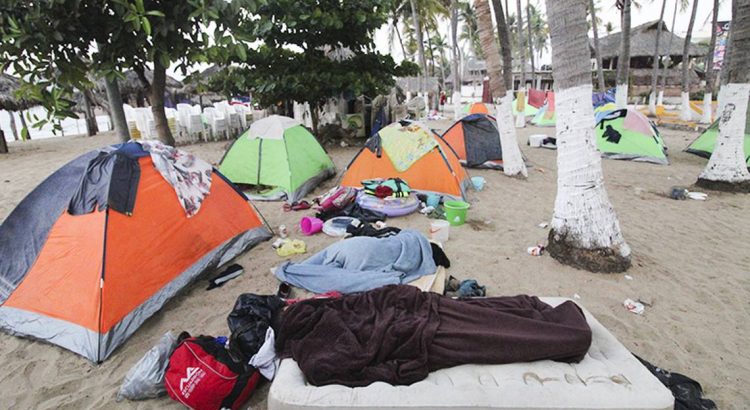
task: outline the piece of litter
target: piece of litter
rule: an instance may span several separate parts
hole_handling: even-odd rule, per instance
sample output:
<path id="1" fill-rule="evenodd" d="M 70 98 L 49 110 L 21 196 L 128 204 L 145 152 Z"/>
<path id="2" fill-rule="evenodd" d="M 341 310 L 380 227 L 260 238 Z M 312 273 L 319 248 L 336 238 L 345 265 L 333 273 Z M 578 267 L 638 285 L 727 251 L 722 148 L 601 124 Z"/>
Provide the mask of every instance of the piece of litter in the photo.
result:
<path id="1" fill-rule="evenodd" d="M 527 248 L 527 253 L 533 256 L 541 256 L 544 251 L 545 247 L 542 245 L 538 245 L 536 246 Z"/>
<path id="2" fill-rule="evenodd" d="M 626 309 L 632 313 L 640 315 L 645 311 L 645 308 L 643 304 L 639 302 L 634 301 L 631 299 L 626 299 L 623 303 L 623 304 L 626 308 Z"/>
<path id="3" fill-rule="evenodd" d="M 707 195 L 706 193 L 696 192 L 688 192 L 687 195 L 688 198 L 695 200 L 700 200 L 702 201 L 707 199 Z"/>
<path id="4" fill-rule="evenodd" d="M 545 173 L 545 170 L 542 168 L 536 168 L 538 172 L 543 173 Z"/>
<path id="5" fill-rule="evenodd" d="M 627 275 L 624 275 L 624 278 L 628 280 L 633 280 L 633 277 L 629 275 L 625 274 Z"/>
<path id="6" fill-rule="evenodd" d="M 539 223 L 538 226 L 539 228 L 543 228 L 543 229 L 548 227 L 550 225 L 546 222 L 541 222 L 543 223 Z"/>
<path id="7" fill-rule="evenodd" d="M 576 293 L 576 294 L 573 295 L 574 299 L 581 299 L 581 296 L 580 295 Z"/>

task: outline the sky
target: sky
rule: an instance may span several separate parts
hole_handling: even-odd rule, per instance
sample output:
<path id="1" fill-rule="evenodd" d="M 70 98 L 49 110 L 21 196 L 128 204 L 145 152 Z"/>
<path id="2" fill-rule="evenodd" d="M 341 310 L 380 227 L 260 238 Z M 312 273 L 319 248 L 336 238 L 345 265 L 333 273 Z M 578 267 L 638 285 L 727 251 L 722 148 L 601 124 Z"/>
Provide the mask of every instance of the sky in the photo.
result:
<path id="1" fill-rule="evenodd" d="M 697 13 L 693 33 L 693 39 L 709 38 L 711 34 L 711 17 L 713 6 L 713 0 L 698 0 Z M 631 26 L 634 27 L 659 18 L 662 2 L 661 0 L 637 0 L 641 5 L 640 9 L 633 7 L 631 14 Z M 599 27 L 600 35 L 607 35 L 603 28 L 607 22 L 611 22 L 615 28 L 614 32 L 619 32 L 621 28 L 620 23 L 620 12 L 614 5 L 616 0 L 598 0 L 599 10 L 598 16 L 602 21 L 602 27 Z M 682 38 L 686 34 L 689 23 L 691 10 L 689 6 L 688 9 L 682 12 L 678 9 L 674 32 Z M 389 50 L 387 28 L 383 27 L 376 34 L 376 47 L 381 53 L 388 54 Z M 731 20 L 731 0 L 721 0 L 719 10 L 718 21 Z M 668 29 L 671 29 L 672 16 L 675 9 L 675 0 L 667 0 L 664 18 Z M 391 54 L 398 63 L 403 58 L 398 44 L 394 44 Z M 447 19 L 441 26 L 441 35 L 449 39 L 450 29 Z M 550 64 L 550 54 L 546 53 L 538 64 Z M 515 1 L 509 0 L 510 13 L 515 14 Z M 540 5 L 544 10 L 544 0 L 531 0 L 533 5 Z M 521 0 L 525 18 L 525 7 L 528 0 Z M 468 46 L 464 46 L 464 50 L 468 50 Z"/>

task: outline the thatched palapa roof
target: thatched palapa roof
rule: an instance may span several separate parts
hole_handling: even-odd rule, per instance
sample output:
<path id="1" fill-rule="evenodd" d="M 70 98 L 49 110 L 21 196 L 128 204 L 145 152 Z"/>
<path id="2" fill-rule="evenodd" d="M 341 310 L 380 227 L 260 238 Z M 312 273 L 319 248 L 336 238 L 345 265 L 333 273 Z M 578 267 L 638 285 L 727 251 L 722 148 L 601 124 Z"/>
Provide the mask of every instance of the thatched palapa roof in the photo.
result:
<path id="1" fill-rule="evenodd" d="M 656 20 L 631 28 L 630 57 L 653 57 L 659 20 Z M 662 32 L 659 43 L 660 53 L 663 56 L 682 56 L 685 39 L 678 36 L 670 32 L 667 28 L 667 23 L 662 23 Z M 599 39 L 601 55 L 603 59 L 607 59 L 618 57 L 620 53 L 621 32 L 617 32 Z M 707 48 L 696 44 L 690 44 L 689 57 L 696 57 L 704 56 L 707 52 Z M 593 39 L 590 39 L 590 46 L 592 57 L 594 54 Z M 668 49 L 671 36 L 672 38 L 671 49 Z"/>
<path id="2" fill-rule="evenodd" d="M 20 86 L 19 80 L 11 75 L 3 73 L 0 73 L 0 110 L 15 111 L 25 109 L 33 105 L 28 101 L 16 98 L 15 93 Z"/>

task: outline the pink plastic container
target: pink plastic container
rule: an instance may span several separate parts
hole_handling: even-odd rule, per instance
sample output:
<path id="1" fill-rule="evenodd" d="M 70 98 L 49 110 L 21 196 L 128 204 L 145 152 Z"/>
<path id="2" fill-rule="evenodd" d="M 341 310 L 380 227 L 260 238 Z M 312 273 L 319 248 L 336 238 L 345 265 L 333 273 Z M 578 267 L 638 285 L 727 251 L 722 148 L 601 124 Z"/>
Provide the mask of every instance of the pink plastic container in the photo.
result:
<path id="1" fill-rule="evenodd" d="M 312 235 L 321 231 L 323 226 L 323 220 L 313 217 L 305 216 L 300 221 L 300 228 L 303 234 L 308 236 Z"/>

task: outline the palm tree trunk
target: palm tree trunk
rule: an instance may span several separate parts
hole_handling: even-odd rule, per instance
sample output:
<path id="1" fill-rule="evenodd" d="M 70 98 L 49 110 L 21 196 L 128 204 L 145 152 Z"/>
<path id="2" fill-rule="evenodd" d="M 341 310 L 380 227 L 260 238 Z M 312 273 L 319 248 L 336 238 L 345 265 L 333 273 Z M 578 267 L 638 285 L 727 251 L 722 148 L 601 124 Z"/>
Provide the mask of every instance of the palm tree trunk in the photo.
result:
<path id="1" fill-rule="evenodd" d="M 151 83 L 150 92 L 151 108 L 154 119 L 155 126 L 158 138 L 161 142 L 167 145 L 174 146 L 175 142 L 168 125 L 164 104 L 164 96 L 166 80 L 166 68 L 160 63 L 159 58 L 155 58 L 153 72 L 153 79 Z"/>
<path id="2" fill-rule="evenodd" d="M 420 88 L 419 92 L 422 92 L 424 87 L 424 76 L 427 75 L 427 66 L 423 41 L 422 36 L 422 31 L 419 17 L 418 12 L 416 5 L 416 0 L 410 0 L 411 11 L 415 34 L 416 36 L 417 45 L 419 60 L 420 67 L 422 71 L 420 77 Z"/>
<path id="3" fill-rule="evenodd" d="M 556 89 L 558 186 L 549 238 L 548 249 L 552 257 L 565 264 L 595 272 L 622 272 L 630 266 L 630 249 L 623 238 L 616 215 L 605 190 L 600 155 L 597 150 L 593 119 L 594 115 L 591 101 L 592 89 L 590 69 L 590 55 L 586 25 L 586 11 L 587 0 L 546 0 L 551 37 L 552 59 Z"/>
<path id="4" fill-rule="evenodd" d="M 524 108 L 525 100 L 526 70 L 526 48 L 524 43 L 523 28 L 523 12 L 521 6 L 521 0 L 516 0 L 517 16 L 517 32 L 521 71 L 521 75 L 519 83 L 518 92 L 516 97 L 518 102 L 517 106 L 519 113 L 516 117 L 516 122 L 515 124 L 517 128 L 521 128 L 525 127 L 525 106 Z"/>
<path id="5" fill-rule="evenodd" d="M 531 9 L 531 0 L 527 0 L 526 8 L 527 20 L 527 39 L 528 43 L 529 55 L 531 67 L 531 88 L 534 88 L 536 74 L 535 69 L 534 48 L 531 24 L 532 24 L 530 7 Z"/>
<path id="6" fill-rule="evenodd" d="M 435 75 L 435 61 L 434 50 L 432 45 L 430 33 L 428 28 L 426 28 L 425 33 L 427 37 L 428 49 L 430 53 L 431 74 L 430 74 L 433 78 Z"/>
<path id="7" fill-rule="evenodd" d="M 669 40 L 667 50 L 667 54 L 662 73 L 660 88 L 657 98 L 657 105 L 663 105 L 663 97 L 666 85 L 667 73 L 668 68 L 671 64 L 671 52 L 674 35 L 674 32 L 677 12 L 680 0 L 675 0 L 675 6 L 670 30 L 671 34 Z"/>
<path id="8" fill-rule="evenodd" d="M 493 29 L 490 6 L 487 0 L 474 0 L 478 31 L 483 52 L 485 56 L 493 99 L 499 100 L 496 110 L 496 117 L 503 154 L 503 163 L 504 173 L 509 176 L 527 176 L 527 170 L 517 142 L 515 127 L 513 127 L 512 108 L 512 94 L 508 93 L 502 78 L 502 71 L 499 52 Z M 512 66 L 507 66 L 503 69 L 510 71 Z M 499 11 L 496 15 L 503 14 Z"/>
<path id="9" fill-rule="evenodd" d="M 750 173 L 747 168 L 745 154 L 743 146 L 747 123 L 748 100 L 750 96 L 750 72 L 747 68 L 750 63 L 750 7 L 749 1 L 733 2 L 733 17 L 731 25 L 730 64 L 726 67 L 728 83 L 722 87 L 723 110 L 720 115 L 719 126 L 719 134 L 712 154 L 706 167 L 700 175 L 696 185 L 709 189 L 750 193 Z"/>
<path id="10" fill-rule="evenodd" d="M 631 0 L 623 0 L 623 7 L 621 17 L 622 24 L 620 52 L 618 58 L 616 88 L 616 104 L 618 108 L 626 108 L 627 104 L 629 76 L 630 54 L 631 9 Z"/>
<path id="11" fill-rule="evenodd" d="M 500 51 L 502 58 L 502 63 L 504 68 L 507 67 L 507 69 L 503 69 L 503 79 L 506 90 L 512 90 L 513 86 L 512 59 L 512 50 L 510 42 L 510 32 L 507 23 L 507 0 L 506 1 L 506 8 L 504 12 L 502 8 L 503 6 L 501 0 L 492 0 L 493 7 L 495 11 L 495 19 L 500 41 Z"/>
<path id="12" fill-rule="evenodd" d="M 651 116 L 656 116 L 656 99 L 658 75 L 659 68 L 660 54 L 659 46 L 661 34 L 663 29 L 663 18 L 667 0 L 663 0 L 658 24 L 657 25 L 657 34 L 655 42 L 655 48 L 653 58 L 651 90 L 649 97 L 649 111 Z"/>
<path id="13" fill-rule="evenodd" d="M 713 67 L 713 55 L 715 50 L 715 46 L 717 34 L 716 29 L 718 16 L 719 0 L 714 0 L 714 5 L 712 15 L 712 23 L 711 28 L 712 32 L 705 64 L 706 75 L 705 76 L 706 86 L 704 95 L 703 110 L 703 114 L 700 123 L 707 124 L 711 124 L 713 115 L 712 110 L 712 100 L 714 88 L 715 74 Z"/>
<path id="14" fill-rule="evenodd" d="M 407 54 L 400 31 L 398 27 L 398 20 L 394 18 L 394 29 L 398 39 L 402 53 L 404 59 L 407 58 Z"/>
<path id="15" fill-rule="evenodd" d="M 599 91 L 604 92 L 606 88 L 603 71 L 603 66 L 599 42 L 598 30 L 596 13 L 595 8 L 594 0 L 589 0 L 589 10 L 592 22 L 592 27 L 594 42 L 594 48 L 597 66 L 597 71 L 598 87 Z"/>
<path id="16" fill-rule="evenodd" d="M 459 73 L 459 58 L 458 29 L 458 0 L 451 0 L 450 7 L 451 31 L 452 57 L 453 87 L 454 92 L 461 89 L 461 73 Z M 453 101 L 454 105 L 455 101 Z"/>
<path id="17" fill-rule="evenodd" d="M 7 110 L 6 111 L 9 116 L 9 120 L 11 131 L 15 141 L 19 141 L 19 137 L 17 127 L 15 120 L 15 115 L 13 111 Z"/>
<path id="18" fill-rule="evenodd" d="M 698 0 L 693 0 L 693 5 L 690 20 L 686 34 L 683 49 L 682 61 L 681 96 L 681 120 L 688 121 L 692 119 L 692 111 L 690 107 L 690 101 L 689 94 L 690 86 L 688 73 L 690 68 L 690 57 L 689 59 L 690 44 L 697 10 Z"/>

